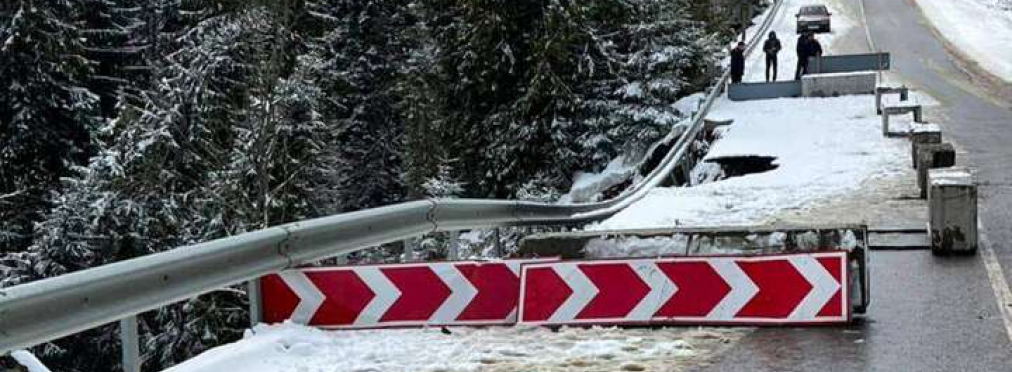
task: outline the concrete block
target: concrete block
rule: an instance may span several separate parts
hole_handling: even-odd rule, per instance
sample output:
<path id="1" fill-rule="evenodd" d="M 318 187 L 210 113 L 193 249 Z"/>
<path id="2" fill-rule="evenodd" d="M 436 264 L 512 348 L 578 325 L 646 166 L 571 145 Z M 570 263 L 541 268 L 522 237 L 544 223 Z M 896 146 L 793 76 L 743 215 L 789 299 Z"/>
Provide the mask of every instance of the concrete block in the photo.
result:
<path id="1" fill-rule="evenodd" d="M 832 97 L 844 95 L 867 94 L 873 94 L 877 83 L 875 72 L 865 71 L 861 72 L 834 73 L 826 74 L 810 74 L 802 77 L 802 95 L 805 97 Z"/>
<path id="2" fill-rule="evenodd" d="M 845 72 L 887 70 L 890 68 L 891 62 L 890 54 L 886 52 L 880 53 L 857 54 L 835 55 L 827 55 L 816 57 L 810 57 L 809 62 L 809 73 L 840 73 Z"/>
<path id="3" fill-rule="evenodd" d="M 938 168 L 950 167 L 955 165 L 955 150 L 951 143 L 942 143 L 940 144 L 919 144 L 917 156 L 918 161 L 917 166 L 917 179 L 921 198 L 927 198 L 929 184 L 928 183 L 929 173 L 931 169 Z"/>
<path id="4" fill-rule="evenodd" d="M 977 189 L 970 171 L 962 167 L 932 169 L 929 173 L 930 182 L 929 205 L 929 227 L 932 251 L 937 254 L 972 254 L 976 252 L 978 244 L 977 207 Z"/>
<path id="5" fill-rule="evenodd" d="M 732 84 L 728 85 L 728 98 L 733 101 L 738 101 L 768 99 L 798 97 L 802 95 L 802 84 L 800 81 L 788 80 L 787 81 L 746 83 Z"/>
<path id="6" fill-rule="evenodd" d="M 911 155 L 912 167 L 916 169 L 917 163 L 917 151 L 919 144 L 926 144 L 931 143 L 936 144 L 942 142 L 942 135 L 940 127 L 936 124 L 915 124 L 911 127 L 911 144 L 912 150 Z"/>
<path id="7" fill-rule="evenodd" d="M 922 107 L 918 103 L 912 102 L 899 102 L 901 103 L 888 104 L 883 107 L 881 116 L 882 120 L 883 136 L 889 136 L 889 124 L 890 116 L 896 115 L 900 115 L 908 113 L 912 113 L 914 118 L 914 123 L 923 123 Z"/>
<path id="8" fill-rule="evenodd" d="M 875 88 L 876 108 L 876 114 L 882 114 L 882 101 L 883 97 L 887 94 L 899 94 L 900 98 L 900 101 L 907 101 L 909 98 L 909 89 L 904 86 L 897 87 L 885 86 L 878 86 Z"/>

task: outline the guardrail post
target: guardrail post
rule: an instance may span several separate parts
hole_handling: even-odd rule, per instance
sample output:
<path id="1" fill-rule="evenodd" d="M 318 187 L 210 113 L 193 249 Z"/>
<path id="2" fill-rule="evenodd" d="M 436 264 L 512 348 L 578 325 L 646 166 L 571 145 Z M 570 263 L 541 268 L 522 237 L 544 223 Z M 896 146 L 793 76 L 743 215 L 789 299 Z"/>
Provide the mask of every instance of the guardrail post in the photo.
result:
<path id="1" fill-rule="evenodd" d="M 255 326 L 262 322 L 262 301 L 259 278 L 255 278 L 247 282 L 247 295 L 249 303 L 250 321 L 250 327 Z"/>
<path id="2" fill-rule="evenodd" d="M 122 365 L 123 372 L 141 372 L 138 328 L 136 315 L 120 319 L 120 329 Z"/>
<path id="3" fill-rule="evenodd" d="M 402 258 L 403 262 L 411 262 L 416 260 L 414 249 L 414 241 L 413 237 L 408 239 L 403 240 L 403 253 Z"/>
<path id="4" fill-rule="evenodd" d="M 459 249 L 459 238 L 460 232 L 455 230 L 448 232 L 447 260 L 457 260 L 460 258 Z"/>
<path id="5" fill-rule="evenodd" d="M 494 249 L 495 247 L 494 255 L 498 258 L 503 257 L 503 252 L 500 233 L 500 229 L 497 227 L 494 231 L 494 236 L 495 242 Z"/>

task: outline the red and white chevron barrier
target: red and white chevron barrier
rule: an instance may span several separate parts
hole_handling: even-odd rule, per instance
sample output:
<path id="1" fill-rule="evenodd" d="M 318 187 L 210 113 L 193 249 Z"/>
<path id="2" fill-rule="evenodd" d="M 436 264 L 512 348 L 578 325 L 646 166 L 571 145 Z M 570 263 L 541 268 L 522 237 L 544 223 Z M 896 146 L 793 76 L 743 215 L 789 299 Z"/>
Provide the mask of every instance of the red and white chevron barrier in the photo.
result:
<path id="1" fill-rule="evenodd" d="M 523 265 L 519 323 L 536 325 L 597 324 L 780 324 L 835 323 L 849 322 L 851 316 L 848 296 L 847 251 L 749 257 L 701 257 L 592 261 L 574 261 Z"/>
<path id="2" fill-rule="evenodd" d="M 261 290 L 263 301 L 263 320 L 269 324 L 290 319 L 294 322 L 326 328 L 370 328 L 435 325 L 485 325 L 516 324 L 520 288 L 520 265 L 530 262 L 546 262 L 551 260 L 510 260 L 497 262 L 481 262 L 473 261 L 317 268 L 284 271 L 261 279 Z"/>

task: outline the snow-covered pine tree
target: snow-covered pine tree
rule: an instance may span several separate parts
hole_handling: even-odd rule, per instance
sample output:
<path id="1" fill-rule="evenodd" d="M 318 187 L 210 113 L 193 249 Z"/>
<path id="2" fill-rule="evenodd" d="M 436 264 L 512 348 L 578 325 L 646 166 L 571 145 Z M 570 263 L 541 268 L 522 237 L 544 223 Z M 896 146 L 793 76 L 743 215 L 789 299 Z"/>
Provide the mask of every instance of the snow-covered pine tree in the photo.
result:
<path id="1" fill-rule="evenodd" d="M 615 11 L 613 1 L 599 0 L 591 4 L 604 4 L 609 11 L 594 10 L 593 6 L 585 8 L 583 24 L 590 28 L 598 54 L 589 56 L 595 63 L 590 65 L 587 76 L 577 88 L 580 98 L 572 102 L 576 108 L 571 119 L 587 125 L 580 137 L 582 148 L 577 156 L 588 161 L 580 165 L 585 169 L 599 168 L 622 154 L 640 156 L 648 145 L 666 135 L 685 116 L 670 105 L 679 98 L 707 86 L 710 78 L 707 74 L 707 66 L 713 63 L 714 54 L 719 44 L 714 36 L 705 33 L 700 22 L 692 21 L 682 0 L 651 1 L 639 0 L 624 2 L 622 12 Z M 625 14 L 624 20 L 612 14 Z"/>
<path id="2" fill-rule="evenodd" d="M 145 13 L 153 11 L 148 1 L 134 0 L 78 0 L 80 4 L 79 22 L 87 58 L 93 62 L 96 71 L 89 78 L 88 87 L 99 96 L 102 116 L 106 118 L 116 118 L 122 98 L 137 98 L 137 89 L 146 89 L 150 80 L 150 70 L 147 60 L 146 50 L 151 44 L 147 22 L 155 21 Z"/>
<path id="3" fill-rule="evenodd" d="M 402 34 L 414 21 L 409 13 L 407 0 L 338 1 L 332 20 L 335 27 L 314 45 L 310 53 L 312 57 L 301 60 L 308 73 L 327 100 L 321 111 L 324 120 L 332 122 L 340 128 L 336 135 L 339 165 L 335 172 L 340 178 L 337 185 L 339 204 L 343 211 L 347 211 L 389 204 L 403 200 L 405 193 L 402 178 L 402 163 L 404 120 L 398 108 L 403 96 L 398 90 L 398 83 L 402 77 L 402 67 L 409 48 L 408 41 Z"/>
<path id="4" fill-rule="evenodd" d="M 510 170 L 490 164 L 489 154 L 491 142 L 502 131 L 493 127 L 513 122 L 518 123 L 524 119 L 511 113 L 510 108 L 523 92 L 522 79 L 529 67 L 529 41 L 535 34 L 543 11 L 542 2 L 495 0 L 434 0 L 423 2 L 419 12 L 425 21 L 427 41 L 432 44 L 431 55 L 425 56 L 432 64 L 425 77 L 424 91 L 412 95 L 413 99 L 411 141 L 412 159 L 425 150 L 425 145 L 416 144 L 425 132 L 435 133 L 445 154 L 440 157 L 459 159 L 458 168 L 462 181 L 468 185 L 466 196 L 510 196 L 510 184 L 516 184 L 515 175 L 501 174 Z M 420 165 L 425 169 L 411 169 L 429 175 L 409 173 L 414 183 L 432 176 L 437 164 L 430 161 Z M 501 152 L 495 156 L 508 156 L 512 154 Z M 428 121 L 428 115 L 434 115 L 436 120 Z"/>
<path id="5" fill-rule="evenodd" d="M 278 27 L 268 20 L 283 20 L 264 7 L 214 16 L 198 23 L 174 42 L 181 47 L 159 64 L 156 90 L 142 94 L 143 105 L 125 107 L 118 119 L 104 130 L 105 150 L 71 181 L 44 223 L 37 230 L 39 237 L 28 253 L 9 256 L 4 263 L 11 268 L 6 285 L 52 276 L 302 218 L 312 217 L 316 213 L 313 186 L 325 177 L 318 175 L 331 165 L 319 166 L 327 157 L 317 157 L 319 150 L 332 148 L 333 143 L 318 142 L 334 129 L 321 127 L 310 90 L 286 83 L 271 52 L 286 49 L 277 43 Z M 247 323 L 245 296 L 239 291 L 225 290 L 169 306 L 141 318 L 146 340 L 147 368 L 160 369 L 214 346 L 238 338 Z M 105 328 L 58 341 L 43 349 L 43 355 L 61 370 L 113 370 L 116 362 L 114 328 Z"/>
<path id="6" fill-rule="evenodd" d="M 0 252 L 18 251 L 30 244 L 33 224 L 39 221 L 48 206 L 49 193 L 58 186 L 59 177 L 66 176 L 71 165 L 85 163 L 93 150 L 91 133 L 98 125 L 96 97 L 82 84 L 91 70 L 83 54 L 78 32 L 72 21 L 76 10 L 73 3 L 66 0 L 18 0 L 4 2 L 0 7 L 0 86 L 4 87 L 0 92 Z"/>
<path id="7" fill-rule="evenodd" d="M 335 167 L 331 153 L 335 145 L 332 134 L 337 130 L 321 120 L 318 90 L 301 74 L 291 76 L 297 37 L 290 31 L 296 17 L 291 1 L 273 3 L 211 18 L 199 24 L 177 55 L 184 75 L 198 71 L 205 86 L 197 89 L 210 89 L 195 120 L 206 120 L 210 127 L 220 129 L 221 136 L 210 136 L 221 144 L 209 147 L 222 152 L 201 161 L 209 168 L 199 191 L 207 190 L 207 203 L 199 213 L 188 217 L 187 225 L 205 228 L 195 240 L 203 241 L 317 216 L 332 209 L 327 191 L 334 189 L 330 171 Z M 151 365 L 163 368 L 216 345 L 239 338 L 248 318 L 245 293 L 235 290 L 223 290 L 186 301 L 183 305 L 160 308 L 152 321 L 151 336 L 147 344 Z"/>
<path id="8" fill-rule="evenodd" d="M 686 12 L 685 0 L 612 0 L 521 2 L 491 0 L 431 0 L 422 7 L 426 35 L 435 46 L 430 55 L 422 55 L 433 63 L 418 81 L 428 95 L 417 94 L 408 127 L 410 159 L 408 173 L 412 185 L 433 175 L 437 161 L 414 161 L 423 156 L 432 137 L 445 139 L 444 153 L 433 159 L 450 158 L 460 159 L 459 170 L 468 187 L 466 196 L 516 197 L 521 186 L 533 180 L 559 190 L 568 188 L 573 172 L 600 168 L 619 155 L 640 151 L 665 134 L 681 119 L 671 103 L 707 82 L 706 69 L 716 42 Z"/>

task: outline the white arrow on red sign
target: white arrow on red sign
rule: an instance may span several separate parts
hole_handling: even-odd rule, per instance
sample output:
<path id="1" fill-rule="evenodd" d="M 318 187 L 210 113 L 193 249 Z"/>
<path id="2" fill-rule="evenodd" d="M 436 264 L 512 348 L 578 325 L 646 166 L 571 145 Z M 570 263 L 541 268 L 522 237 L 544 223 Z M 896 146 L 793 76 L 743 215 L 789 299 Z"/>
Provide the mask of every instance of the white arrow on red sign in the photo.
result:
<path id="1" fill-rule="evenodd" d="M 546 262 L 550 260 L 511 260 L 498 262 L 451 262 L 302 269 L 286 271 L 262 278 L 263 318 L 268 324 L 289 319 L 297 323 L 329 328 L 370 328 L 400 326 L 441 325 L 479 325 L 512 324 L 516 322 L 520 283 L 519 274 L 521 265 L 528 262 Z"/>
<path id="2" fill-rule="evenodd" d="M 557 325 L 594 323 L 603 324 L 684 323 L 759 324 L 816 323 L 847 322 L 851 318 L 847 288 L 847 251 L 828 252 L 752 257 L 716 257 L 554 262 L 524 265 L 522 277 L 520 323 Z"/>

